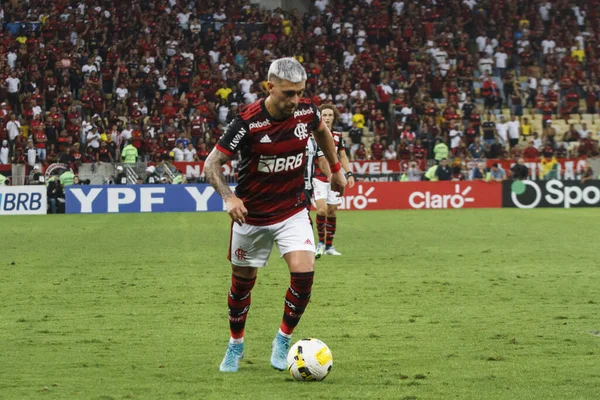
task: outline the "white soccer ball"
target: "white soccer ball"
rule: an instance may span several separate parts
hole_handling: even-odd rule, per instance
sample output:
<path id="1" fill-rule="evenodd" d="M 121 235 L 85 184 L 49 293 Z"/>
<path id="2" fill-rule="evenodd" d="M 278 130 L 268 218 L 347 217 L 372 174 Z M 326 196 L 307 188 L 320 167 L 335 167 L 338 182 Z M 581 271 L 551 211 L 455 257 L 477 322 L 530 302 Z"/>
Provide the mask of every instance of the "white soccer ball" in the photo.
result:
<path id="1" fill-rule="evenodd" d="M 303 339 L 295 343 L 290 349 L 287 356 L 287 360 L 288 370 L 293 378 L 298 381 L 321 381 L 329 374 L 333 363 L 331 351 L 327 345 L 318 339 L 312 338 L 307 339 Z"/>

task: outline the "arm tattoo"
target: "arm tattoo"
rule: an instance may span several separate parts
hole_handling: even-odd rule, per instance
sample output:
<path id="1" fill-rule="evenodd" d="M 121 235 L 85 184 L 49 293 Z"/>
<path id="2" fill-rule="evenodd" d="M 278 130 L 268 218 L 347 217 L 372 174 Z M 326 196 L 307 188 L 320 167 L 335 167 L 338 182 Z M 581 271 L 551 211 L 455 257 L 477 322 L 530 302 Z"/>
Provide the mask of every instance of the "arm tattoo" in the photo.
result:
<path id="1" fill-rule="evenodd" d="M 205 175 L 208 181 L 219 195 L 226 201 L 233 195 L 233 193 L 227 183 L 224 175 L 222 171 L 222 166 L 231 159 L 229 156 L 220 151 L 215 148 L 209 155 L 206 160 L 204 169 Z"/>

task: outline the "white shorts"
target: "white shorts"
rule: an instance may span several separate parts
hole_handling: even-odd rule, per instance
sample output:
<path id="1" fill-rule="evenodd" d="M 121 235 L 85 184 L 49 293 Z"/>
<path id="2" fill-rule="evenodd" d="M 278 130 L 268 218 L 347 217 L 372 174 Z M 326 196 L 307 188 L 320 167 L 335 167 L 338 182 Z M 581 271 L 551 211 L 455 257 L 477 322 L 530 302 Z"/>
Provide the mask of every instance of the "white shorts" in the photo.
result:
<path id="1" fill-rule="evenodd" d="M 306 251 L 315 252 L 314 235 L 307 209 L 302 209 L 298 213 L 279 223 L 265 226 L 258 226 L 245 224 L 241 226 L 236 223 L 232 224 L 230 247 L 228 257 L 233 265 L 243 267 L 263 267 L 267 265 L 274 243 L 276 244 L 282 257 L 286 254 L 293 251 Z"/>
<path id="2" fill-rule="evenodd" d="M 339 196 L 339 192 L 334 191 L 330 190 L 330 182 L 324 182 L 315 178 L 313 178 L 314 195 L 315 201 L 320 200 L 327 199 L 327 204 L 334 205 L 340 205 L 342 201 L 341 197 Z"/>

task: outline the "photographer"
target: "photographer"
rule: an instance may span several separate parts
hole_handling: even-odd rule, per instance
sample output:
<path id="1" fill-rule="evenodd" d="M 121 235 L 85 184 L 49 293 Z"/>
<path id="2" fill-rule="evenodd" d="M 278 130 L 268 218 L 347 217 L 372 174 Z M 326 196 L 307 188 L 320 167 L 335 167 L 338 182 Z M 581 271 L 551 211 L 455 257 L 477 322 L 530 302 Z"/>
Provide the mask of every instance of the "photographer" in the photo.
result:
<path id="1" fill-rule="evenodd" d="M 116 169 L 117 173 L 118 173 L 115 179 L 115 184 L 124 185 L 128 184 L 127 183 L 127 177 L 122 166 L 118 166 Z"/>
<path id="2" fill-rule="evenodd" d="M 416 162 L 415 163 L 414 161 L 410 163 L 409 167 L 406 172 L 407 181 L 412 182 L 420 181 L 421 180 L 422 172 L 419 168 Z"/>
<path id="3" fill-rule="evenodd" d="M 35 165 L 32 171 L 33 175 L 30 181 L 31 186 L 32 185 L 41 185 L 45 184 L 45 178 L 44 174 L 40 172 L 40 169 L 38 165 Z"/>
<path id="4" fill-rule="evenodd" d="M 58 176 L 55 175 L 49 179 L 47 190 L 47 194 L 50 212 L 50 213 L 55 214 L 59 212 L 60 199 L 64 199 L 64 191 Z"/>

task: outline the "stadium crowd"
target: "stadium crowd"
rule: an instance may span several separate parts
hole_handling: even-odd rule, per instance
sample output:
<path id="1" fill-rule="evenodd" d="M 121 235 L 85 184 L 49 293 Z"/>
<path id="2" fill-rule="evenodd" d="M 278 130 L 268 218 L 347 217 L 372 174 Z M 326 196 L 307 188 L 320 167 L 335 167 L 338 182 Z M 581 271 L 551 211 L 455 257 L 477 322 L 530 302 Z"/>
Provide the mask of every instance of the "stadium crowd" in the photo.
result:
<path id="1" fill-rule="evenodd" d="M 0 6 L 0 100 L 0 163 L 47 164 L 59 162 L 71 165 L 76 174 L 80 163 L 155 161 L 203 161 L 240 107 L 266 96 L 266 72 L 272 60 L 289 55 L 301 61 L 308 73 L 305 95 L 318 104 L 334 103 L 341 113 L 336 127 L 344 132 L 352 160 L 403 160 L 420 177 L 434 162 L 450 164 L 455 180 L 473 176 L 466 163 L 483 159 L 587 157 L 600 156 L 598 144 L 600 95 L 600 0 L 515 1 L 453 0 L 398 1 L 372 0 L 316 0 L 310 13 L 261 9 L 246 0 L 55 0 L 32 0 L 20 2 L 3 2 Z"/>

